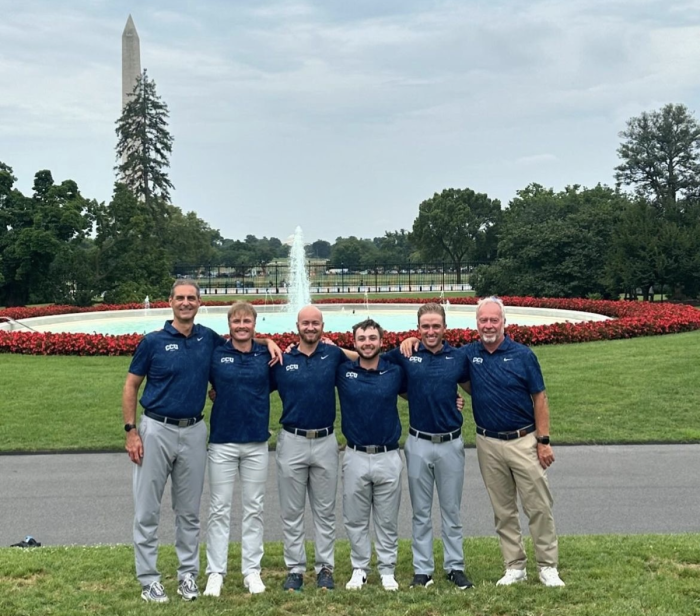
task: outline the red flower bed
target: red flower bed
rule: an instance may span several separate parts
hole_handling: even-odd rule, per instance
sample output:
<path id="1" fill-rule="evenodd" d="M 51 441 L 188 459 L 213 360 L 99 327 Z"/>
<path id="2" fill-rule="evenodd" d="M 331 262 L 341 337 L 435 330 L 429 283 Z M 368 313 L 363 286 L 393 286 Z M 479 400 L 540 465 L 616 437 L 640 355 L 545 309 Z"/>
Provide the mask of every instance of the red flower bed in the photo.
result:
<path id="1" fill-rule="evenodd" d="M 513 297 L 502 297 L 506 306 L 535 307 L 594 312 L 615 318 L 608 321 L 573 323 L 558 323 L 540 326 L 508 325 L 506 331 L 514 340 L 529 345 L 554 344 L 619 339 L 684 332 L 700 329 L 700 311 L 689 306 L 666 303 L 649 303 L 576 299 Z M 14 332 L 0 331 L 0 352 L 42 355 L 131 355 L 142 336 L 134 334 L 117 336 L 93 334 Z M 35 308 L 13 308 L 0 311 L 0 321 L 10 319 L 18 320 L 35 317 L 73 313 L 144 308 L 139 304 L 103 305 L 90 308 L 79 308 L 68 306 L 50 306 Z M 478 339 L 476 331 L 468 329 L 449 329 L 445 338 L 456 347 Z M 395 347 L 408 335 L 417 335 L 417 330 L 406 332 L 386 332 L 383 346 L 387 349 Z M 340 346 L 352 348 L 352 333 L 329 333 L 330 338 Z M 296 339 L 296 335 L 292 332 L 270 336 L 283 348 Z M 407 298 L 388 299 L 372 303 L 414 304 L 426 301 Z M 321 304 L 348 303 L 364 303 L 363 299 L 352 300 L 333 298 L 317 302 Z M 476 304 L 476 297 L 450 298 L 450 303 L 463 305 Z M 163 308 L 169 305 L 165 302 L 153 302 L 150 307 Z M 223 301 L 205 301 L 206 305 L 230 305 Z M 265 300 L 255 300 L 253 304 L 263 304 Z"/>

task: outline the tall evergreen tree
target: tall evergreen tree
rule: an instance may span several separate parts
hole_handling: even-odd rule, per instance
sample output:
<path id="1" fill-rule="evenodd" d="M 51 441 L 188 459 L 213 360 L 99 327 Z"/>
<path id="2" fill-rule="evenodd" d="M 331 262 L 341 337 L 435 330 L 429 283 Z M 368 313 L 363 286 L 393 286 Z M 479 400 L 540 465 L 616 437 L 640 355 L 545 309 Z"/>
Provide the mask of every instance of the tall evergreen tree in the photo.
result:
<path id="1" fill-rule="evenodd" d="M 136 84 L 128 102 L 116 124 L 117 142 L 116 151 L 119 162 L 115 167 L 120 182 L 127 186 L 136 197 L 145 202 L 150 209 L 157 209 L 158 200 L 170 203 L 170 190 L 174 188 L 166 171 L 169 166 L 169 157 L 172 152 L 173 137 L 168 130 L 168 107 L 157 94 L 155 82 L 148 77 L 145 69 Z"/>

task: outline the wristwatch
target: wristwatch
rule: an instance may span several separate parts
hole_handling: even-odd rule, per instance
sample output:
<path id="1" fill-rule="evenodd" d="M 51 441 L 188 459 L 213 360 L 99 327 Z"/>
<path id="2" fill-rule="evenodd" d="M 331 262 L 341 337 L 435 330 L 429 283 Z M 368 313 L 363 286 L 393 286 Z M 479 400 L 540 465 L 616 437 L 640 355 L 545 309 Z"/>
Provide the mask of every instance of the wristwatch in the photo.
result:
<path id="1" fill-rule="evenodd" d="M 536 436 L 536 439 L 539 444 L 546 445 L 550 445 L 550 437 L 549 435 L 546 435 L 542 436 Z"/>
<path id="2" fill-rule="evenodd" d="M 131 431 L 132 429 L 136 429 L 136 424 L 132 424 L 128 423 L 124 425 L 124 429 L 127 433 Z"/>

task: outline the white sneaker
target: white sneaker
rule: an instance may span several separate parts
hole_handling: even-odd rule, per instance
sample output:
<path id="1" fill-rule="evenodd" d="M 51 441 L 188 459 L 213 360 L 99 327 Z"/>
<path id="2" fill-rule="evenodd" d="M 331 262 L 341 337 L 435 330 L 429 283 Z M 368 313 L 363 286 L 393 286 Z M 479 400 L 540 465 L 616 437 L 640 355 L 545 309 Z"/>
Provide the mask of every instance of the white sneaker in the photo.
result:
<path id="1" fill-rule="evenodd" d="M 206 588 L 203 594 L 205 596 L 219 597 L 220 595 L 223 584 L 223 578 L 222 574 L 218 573 L 211 573 L 208 578 Z"/>
<path id="2" fill-rule="evenodd" d="M 540 580 L 545 586 L 550 587 L 562 587 L 566 585 L 560 578 L 557 569 L 554 567 L 542 567 L 539 571 L 539 576 Z"/>
<path id="3" fill-rule="evenodd" d="M 244 586 L 249 590 L 250 594 L 259 594 L 265 592 L 266 588 L 262 580 L 259 572 L 255 571 L 246 576 L 244 579 Z"/>
<path id="4" fill-rule="evenodd" d="M 359 590 L 366 584 L 367 578 L 365 573 L 363 569 L 355 568 L 353 572 L 351 579 L 347 582 L 346 587 L 347 590 Z"/>
<path id="5" fill-rule="evenodd" d="M 509 568 L 510 569 L 506 569 L 505 574 L 502 578 L 497 581 L 496 585 L 501 586 L 506 586 L 521 582 L 527 581 L 527 573 L 525 570 Z"/>
<path id="6" fill-rule="evenodd" d="M 384 590 L 389 591 L 396 591 L 399 589 L 399 585 L 395 578 L 393 574 L 386 574 L 381 576 L 381 580 Z"/>

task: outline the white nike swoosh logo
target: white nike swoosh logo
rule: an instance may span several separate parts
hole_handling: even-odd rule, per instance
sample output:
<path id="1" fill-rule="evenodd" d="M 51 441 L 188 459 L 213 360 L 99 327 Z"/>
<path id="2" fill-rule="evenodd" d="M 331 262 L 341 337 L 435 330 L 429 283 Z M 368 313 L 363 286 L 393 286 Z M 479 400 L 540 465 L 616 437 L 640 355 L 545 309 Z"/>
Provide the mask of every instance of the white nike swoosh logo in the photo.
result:
<path id="1" fill-rule="evenodd" d="M 203 337 L 199 337 L 198 339 L 197 337 L 197 341 L 199 341 L 203 340 Z"/>
<path id="2" fill-rule="evenodd" d="M 455 358 L 451 357 L 446 357 L 446 360 L 452 360 Z"/>
<path id="3" fill-rule="evenodd" d="M 329 356 L 327 355 L 323 356 L 321 356 L 322 361 L 323 360 L 327 358 Z"/>
<path id="4" fill-rule="evenodd" d="M 383 370 L 385 371 L 380 371 L 379 374 L 380 375 L 386 374 L 388 371 L 389 370 Z"/>
<path id="5" fill-rule="evenodd" d="M 504 358 L 503 362 L 504 360 L 504 362 L 511 361 L 512 361 L 513 358 Z"/>

